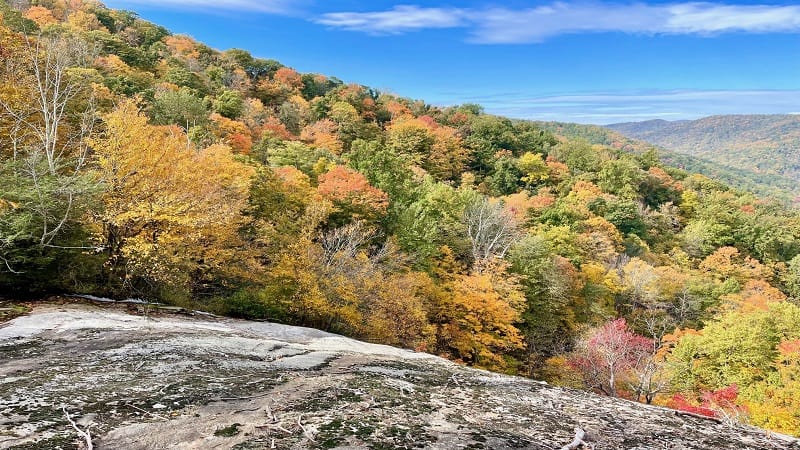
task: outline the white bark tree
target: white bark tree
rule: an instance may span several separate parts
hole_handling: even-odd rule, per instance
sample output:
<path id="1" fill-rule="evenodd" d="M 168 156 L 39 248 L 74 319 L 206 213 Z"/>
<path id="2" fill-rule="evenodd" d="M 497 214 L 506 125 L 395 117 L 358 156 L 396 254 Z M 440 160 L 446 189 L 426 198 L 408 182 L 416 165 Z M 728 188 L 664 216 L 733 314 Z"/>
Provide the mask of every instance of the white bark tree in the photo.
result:
<path id="1" fill-rule="evenodd" d="M 58 247 L 56 239 L 76 216 L 80 199 L 97 186 L 86 176 L 89 157 L 87 139 L 96 123 L 95 103 L 83 69 L 92 59 L 93 52 L 84 41 L 67 36 L 24 36 L 22 43 L 0 65 L 0 81 L 13 88 L 0 92 L 0 119 L 7 131 L 0 142 L 0 168 L 8 187 L 0 193 L 6 200 L 15 201 L 15 207 L 2 218 L 0 230 L 0 257 L 8 270 L 14 271 L 3 249 L 13 247 L 14 240 L 37 241 L 40 247 Z"/>
<path id="2" fill-rule="evenodd" d="M 475 201 L 466 208 L 464 215 L 464 219 L 467 229 L 467 234 L 471 244 L 471 249 L 476 270 L 480 271 L 493 258 L 503 258 L 514 243 L 518 241 L 523 235 L 520 225 L 511 213 L 505 210 L 502 203 L 492 201 L 484 197 Z"/>

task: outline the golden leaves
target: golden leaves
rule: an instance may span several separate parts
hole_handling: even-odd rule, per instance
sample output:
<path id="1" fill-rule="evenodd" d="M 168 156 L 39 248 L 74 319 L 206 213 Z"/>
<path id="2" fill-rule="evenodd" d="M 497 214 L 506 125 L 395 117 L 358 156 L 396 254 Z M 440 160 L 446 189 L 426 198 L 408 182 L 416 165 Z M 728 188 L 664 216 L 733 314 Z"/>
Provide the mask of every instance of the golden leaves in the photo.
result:
<path id="1" fill-rule="evenodd" d="M 199 152 L 189 146 L 185 136 L 177 127 L 150 126 L 131 99 L 123 102 L 105 118 L 106 130 L 104 137 L 91 140 L 97 159 L 96 175 L 107 187 L 103 196 L 104 209 L 97 219 L 104 225 L 106 246 L 116 249 L 117 255 L 111 260 L 125 260 L 127 271 L 139 276 L 182 284 L 186 282 L 186 269 L 202 261 L 204 266 L 224 270 L 226 261 L 234 261 L 236 252 L 231 250 L 240 246 L 236 232 L 247 197 L 252 169 L 234 160 L 228 147 L 216 144 Z"/>

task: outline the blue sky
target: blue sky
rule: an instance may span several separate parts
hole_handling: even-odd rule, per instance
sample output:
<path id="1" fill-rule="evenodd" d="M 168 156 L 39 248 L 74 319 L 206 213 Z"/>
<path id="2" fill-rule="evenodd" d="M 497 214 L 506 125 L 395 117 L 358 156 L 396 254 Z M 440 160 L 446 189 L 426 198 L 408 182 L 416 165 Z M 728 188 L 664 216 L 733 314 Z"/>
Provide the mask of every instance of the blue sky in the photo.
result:
<path id="1" fill-rule="evenodd" d="M 481 103 L 488 112 L 521 118 L 603 124 L 634 120 L 695 118 L 713 114 L 800 112 L 800 4 L 795 1 L 682 2 L 536 1 L 445 1 L 259 0 L 109 0 L 108 6 L 129 9 L 177 33 L 187 34 L 217 49 L 243 48 L 260 57 L 276 59 L 302 72 L 317 72 L 436 104 Z"/>

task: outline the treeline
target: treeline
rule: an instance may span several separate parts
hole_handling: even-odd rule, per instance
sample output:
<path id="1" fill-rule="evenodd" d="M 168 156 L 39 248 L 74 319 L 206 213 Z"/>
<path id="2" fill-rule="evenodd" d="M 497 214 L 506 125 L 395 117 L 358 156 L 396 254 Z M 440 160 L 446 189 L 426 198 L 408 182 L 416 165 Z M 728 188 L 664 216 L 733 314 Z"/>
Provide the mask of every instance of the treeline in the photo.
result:
<path id="1" fill-rule="evenodd" d="M 794 212 L 710 179 L 663 165 L 654 152 L 634 154 L 580 140 L 562 140 L 532 123 L 488 115 L 475 105 L 440 108 L 316 74 L 304 74 L 241 50 L 215 51 L 185 36 L 176 36 L 127 12 L 111 10 L 93 2 L 51 0 L 2 7 L 0 90 L 0 290 L 18 295 L 69 292 L 150 299 L 242 317 L 270 319 L 439 354 L 467 364 L 579 386 L 602 393 L 669 405 L 794 433 L 800 432 L 796 392 L 800 355 L 800 221 Z"/>

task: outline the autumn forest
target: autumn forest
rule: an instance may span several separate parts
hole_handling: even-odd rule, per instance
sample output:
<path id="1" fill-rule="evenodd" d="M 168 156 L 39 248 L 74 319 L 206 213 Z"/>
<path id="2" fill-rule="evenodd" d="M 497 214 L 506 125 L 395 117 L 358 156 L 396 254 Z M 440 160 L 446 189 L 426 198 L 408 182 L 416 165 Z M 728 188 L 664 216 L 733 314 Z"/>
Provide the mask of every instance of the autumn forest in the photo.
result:
<path id="1" fill-rule="evenodd" d="M 666 165 L 655 151 L 634 153 L 556 134 L 535 123 L 488 115 L 477 105 L 438 107 L 319 74 L 306 74 L 239 49 L 219 51 L 123 11 L 89 0 L 1 0 L 0 13 L 0 294 L 37 299 L 53 294 L 87 294 L 117 298 L 137 298 L 226 315 L 312 327 L 369 341 L 430 352 L 469 365 L 674 408 L 800 436 L 800 214 L 780 202 L 739 190 L 710 178 Z"/>

